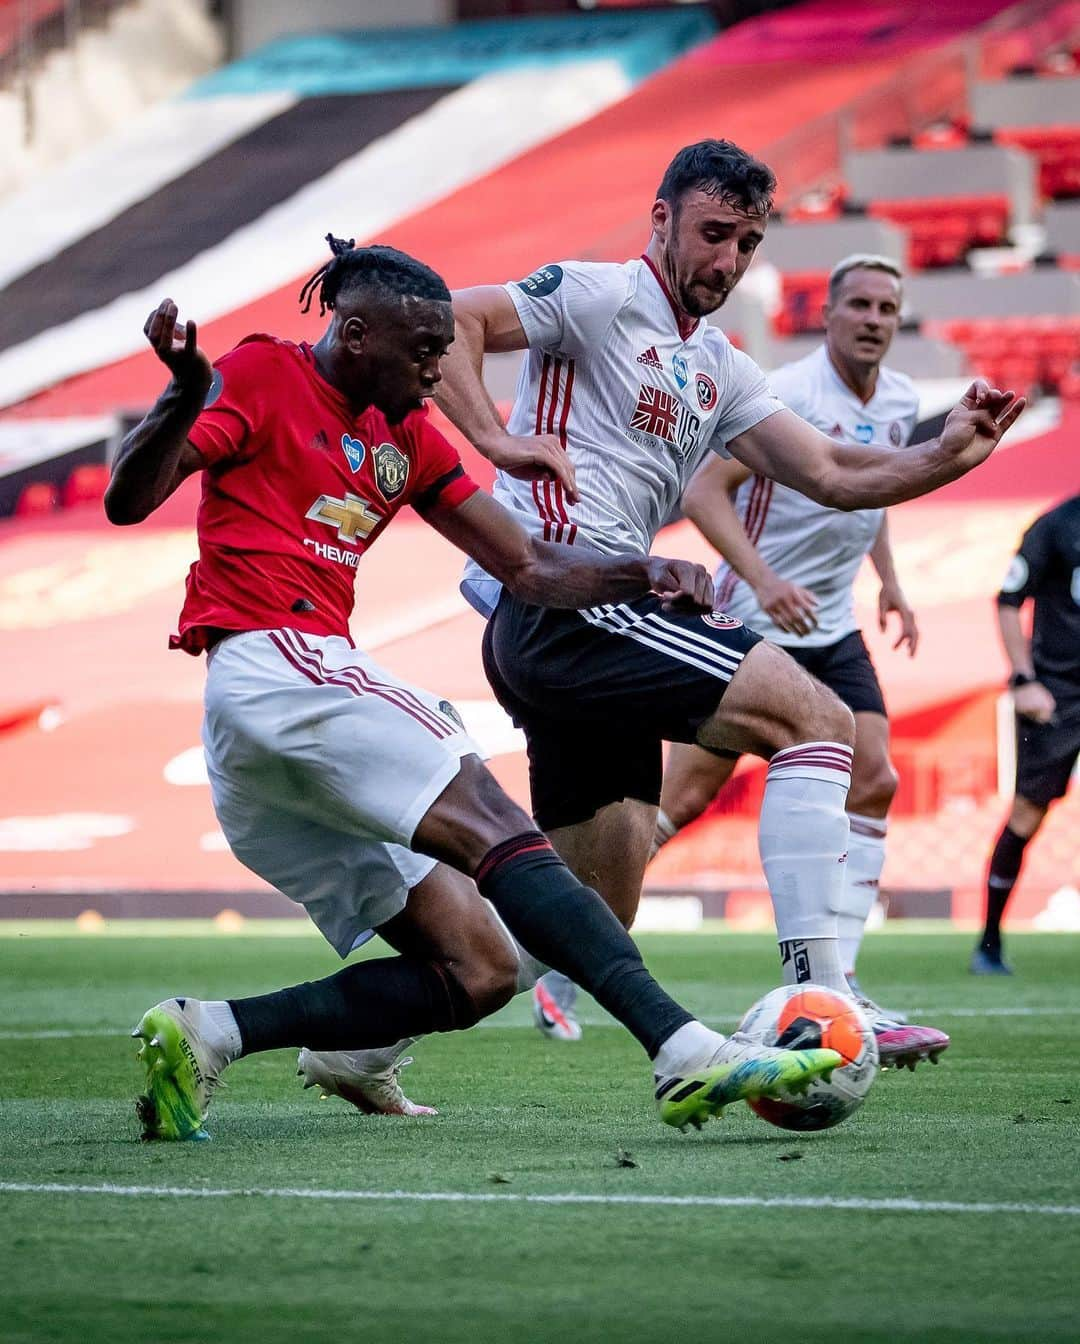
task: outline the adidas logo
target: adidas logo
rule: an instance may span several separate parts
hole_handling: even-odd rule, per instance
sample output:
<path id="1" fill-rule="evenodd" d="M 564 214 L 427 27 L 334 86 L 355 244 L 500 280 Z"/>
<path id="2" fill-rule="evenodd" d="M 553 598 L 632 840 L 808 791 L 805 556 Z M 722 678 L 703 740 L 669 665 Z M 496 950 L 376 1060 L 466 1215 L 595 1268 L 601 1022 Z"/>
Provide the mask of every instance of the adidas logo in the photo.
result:
<path id="1" fill-rule="evenodd" d="M 655 346 L 652 346 L 637 357 L 637 363 L 659 369 L 663 369 L 663 364 L 659 357 Z"/>

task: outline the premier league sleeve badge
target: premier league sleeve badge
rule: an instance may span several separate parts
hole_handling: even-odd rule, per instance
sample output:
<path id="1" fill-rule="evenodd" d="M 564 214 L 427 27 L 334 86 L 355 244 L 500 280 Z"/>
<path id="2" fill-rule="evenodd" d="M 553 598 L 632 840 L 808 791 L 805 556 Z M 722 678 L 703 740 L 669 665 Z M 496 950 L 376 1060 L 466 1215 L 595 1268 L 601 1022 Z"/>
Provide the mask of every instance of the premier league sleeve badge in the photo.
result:
<path id="1" fill-rule="evenodd" d="M 404 490 L 407 482 L 410 466 L 409 459 L 393 443 L 385 442 L 380 444 L 372 450 L 372 457 L 376 482 L 379 491 L 388 502 L 397 498 Z"/>

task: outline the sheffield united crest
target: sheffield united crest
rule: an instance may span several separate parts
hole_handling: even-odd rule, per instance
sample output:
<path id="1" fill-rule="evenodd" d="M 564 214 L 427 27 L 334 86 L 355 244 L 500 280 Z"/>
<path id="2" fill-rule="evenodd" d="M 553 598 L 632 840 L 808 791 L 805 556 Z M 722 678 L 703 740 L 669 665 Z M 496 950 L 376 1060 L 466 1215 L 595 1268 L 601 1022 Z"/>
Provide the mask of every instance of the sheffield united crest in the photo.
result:
<path id="1" fill-rule="evenodd" d="M 376 482 L 379 490 L 387 501 L 397 498 L 403 491 L 407 482 L 409 471 L 409 459 L 392 443 L 384 442 L 373 449 L 372 457 Z"/>

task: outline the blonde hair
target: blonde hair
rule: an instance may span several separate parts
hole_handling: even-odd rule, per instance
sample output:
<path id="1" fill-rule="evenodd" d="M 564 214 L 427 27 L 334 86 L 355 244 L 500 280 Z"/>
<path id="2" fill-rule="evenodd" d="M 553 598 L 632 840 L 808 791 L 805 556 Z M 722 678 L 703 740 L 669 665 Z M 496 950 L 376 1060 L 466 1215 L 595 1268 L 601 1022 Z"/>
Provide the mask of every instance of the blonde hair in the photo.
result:
<path id="1" fill-rule="evenodd" d="M 890 258 L 881 254 L 857 253 L 845 257 L 834 266 L 829 275 L 827 297 L 830 304 L 835 302 L 844 279 L 851 272 L 858 269 L 876 270 L 892 275 L 902 287 L 904 277 L 900 265 Z"/>

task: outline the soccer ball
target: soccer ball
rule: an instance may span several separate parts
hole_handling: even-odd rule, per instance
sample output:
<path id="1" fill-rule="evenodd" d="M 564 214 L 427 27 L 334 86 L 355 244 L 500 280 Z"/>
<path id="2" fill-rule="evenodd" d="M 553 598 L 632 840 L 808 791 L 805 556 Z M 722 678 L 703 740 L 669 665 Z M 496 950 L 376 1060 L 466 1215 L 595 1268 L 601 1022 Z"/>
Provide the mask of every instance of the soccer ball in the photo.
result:
<path id="1" fill-rule="evenodd" d="M 738 1029 L 763 1044 L 792 1049 L 830 1048 L 841 1054 L 846 1062 L 834 1071 L 829 1082 L 817 1078 L 802 1095 L 790 1094 L 780 1099 L 762 1098 L 748 1102 L 757 1115 L 778 1127 L 799 1131 L 812 1131 L 830 1128 L 842 1122 L 860 1107 L 878 1071 L 878 1049 L 872 1026 L 866 1014 L 854 1000 L 831 989 L 812 984 L 787 985 L 769 992 L 748 1010 Z"/>

